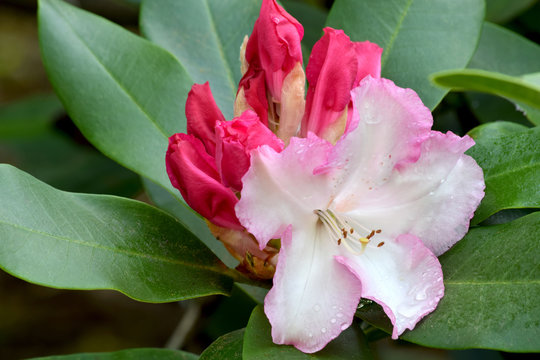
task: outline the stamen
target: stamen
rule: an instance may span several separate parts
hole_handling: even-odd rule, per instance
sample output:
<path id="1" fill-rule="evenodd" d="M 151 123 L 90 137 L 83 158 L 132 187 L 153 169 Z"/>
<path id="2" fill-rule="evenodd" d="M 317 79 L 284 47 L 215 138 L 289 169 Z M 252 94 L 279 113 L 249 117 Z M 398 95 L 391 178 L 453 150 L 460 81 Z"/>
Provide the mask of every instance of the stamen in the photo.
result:
<path id="1" fill-rule="evenodd" d="M 380 247 L 384 245 L 384 241 L 380 242 L 377 246 L 378 247 Z"/>
<path id="2" fill-rule="evenodd" d="M 354 220 L 335 213 L 330 209 L 322 210 L 318 209 L 313 211 L 324 226 L 331 240 L 335 242 L 339 245 L 343 244 L 348 251 L 356 255 L 362 254 L 368 244 L 375 235 L 381 232 L 380 228 L 376 230 L 371 230 L 358 223 Z M 352 226 L 354 226 L 363 230 L 364 234 L 358 234 Z M 378 246 L 382 246 L 380 242 Z"/>

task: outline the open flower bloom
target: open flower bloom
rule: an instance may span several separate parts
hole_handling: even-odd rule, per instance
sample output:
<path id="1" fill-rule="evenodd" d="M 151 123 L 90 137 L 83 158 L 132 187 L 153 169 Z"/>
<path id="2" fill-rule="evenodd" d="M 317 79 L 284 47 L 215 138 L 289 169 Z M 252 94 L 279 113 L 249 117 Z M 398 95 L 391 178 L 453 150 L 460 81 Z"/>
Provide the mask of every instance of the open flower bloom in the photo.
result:
<path id="1" fill-rule="evenodd" d="M 292 138 L 289 146 L 279 153 L 266 145 L 252 151 L 250 168 L 243 179 L 243 190 L 235 211 L 241 223 L 256 237 L 262 249 L 270 239 L 281 238 L 282 243 L 272 287 L 265 300 L 265 312 L 272 326 L 273 341 L 278 344 L 291 344 L 302 351 L 310 353 L 321 349 L 350 325 L 361 297 L 373 300 L 380 304 L 392 322 L 394 339 L 407 329 L 412 329 L 421 318 L 435 309 L 444 292 L 442 272 L 437 257 L 462 238 L 468 229 L 470 219 L 483 196 L 484 183 L 482 171 L 473 159 L 463 153 L 475 143 L 471 138 L 431 131 L 432 116 L 413 90 L 396 87 L 390 80 L 367 76 L 353 92 L 353 122 L 348 132 L 333 145 L 310 132 L 306 138 Z"/>

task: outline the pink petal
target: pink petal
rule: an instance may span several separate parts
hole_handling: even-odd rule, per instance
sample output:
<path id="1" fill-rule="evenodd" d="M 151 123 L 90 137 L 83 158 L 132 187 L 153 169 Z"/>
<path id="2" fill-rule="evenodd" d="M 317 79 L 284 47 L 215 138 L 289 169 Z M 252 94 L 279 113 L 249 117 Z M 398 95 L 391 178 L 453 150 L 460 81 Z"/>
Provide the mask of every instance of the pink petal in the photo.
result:
<path id="1" fill-rule="evenodd" d="M 281 91 L 283 80 L 298 62 L 302 63 L 302 53 L 300 43 L 303 36 L 303 28 L 300 23 L 289 14 L 274 0 L 263 0 L 259 17 L 256 22 L 252 33 L 249 38 L 246 50 L 246 59 L 250 66 L 260 68 L 264 73 L 267 86 L 274 101 L 281 102 Z"/>
<path id="2" fill-rule="evenodd" d="M 266 91 L 266 85 L 263 72 L 258 70 L 254 67 L 249 67 L 247 71 L 239 82 L 239 90 L 235 104 L 235 115 L 242 112 L 247 109 L 243 99 L 238 99 L 242 94 L 245 98 L 245 101 L 249 106 L 259 117 L 261 122 L 266 126 L 268 126 L 268 101 Z"/>
<path id="3" fill-rule="evenodd" d="M 242 183 L 241 179 L 248 169 L 250 164 L 250 151 L 262 145 L 268 145 L 275 150 L 279 152 L 283 149 L 283 142 L 265 126 L 260 122 L 258 116 L 253 112 L 248 110 L 238 117 L 230 121 L 218 121 L 215 128 L 216 138 L 216 161 L 217 167 L 224 185 L 238 191 L 242 190 Z"/>
<path id="4" fill-rule="evenodd" d="M 357 125 L 355 129 L 350 131 L 337 143 L 326 167 L 321 167 L 316 171 L 323 172 L 332 168 L 340 168 L 340 188 L 347 189 L 336 196 L 335 202 L 340 204 L 336 211 L 345 212 L 353 208 L 371 191 L 387 181 L 394 169 L 417 160 L 420 156 L 422 143 L 429 135 L 432 122 L 431 112 L 422 103 L 420 99 L 414 91 L 397 87 L 392 81 L 385 79 L 377 79 L 367 76 L 356 89 L 352 92 Z"/>
<path id="5" fill-rule="evenodd" d="M 382 49 L 375 44 L 367 42 L 359 43 L 351 42 L 348 36 L 341 30 L 337 30 L 326 27 L 324 36 L 314 45 L 306 71 L 307 78 L 309 85 L 306 102 L 306 110 L 302 124 L 302 135 L 306 136 L 309 131 L 313 132 L 319 136 L 324 137 L 330 127 L 335 126 L 343 112 L 347 109 L 351 101 L 351 96 L 350 92 L 365 76 L 370 75 L 376 77 L 380 77 L 380 61 Z"/>
<path id="6" fill-rule="evenodd" d="M 310 223 L 305 223 L 304 228 L 288 230 L 284 233 L 276 271 L 273 281 L 274 285 L 266 297 L 264 305 L 265 312 L 272 326 L 272 337 L 275 344 L 291 344 L 303 352 L 312 353 L 321 349 L 330 341 L 351 325 L 360 298 L 361 285 L 357 278 L 342 265 L 335 261 L 332 255 L 338 251 L 337 245 L 326 238 L 326 230 L 321 226 L 315 226 L 317 220 L 314 216 Z"/>
<path id="7" fill-rule="evenodd" d="M 313 170 L 325 162 L 331 145 L 327 142 L 312 135 L 307 138 L 292 138 L 289 146 L 280 153 L 268 146 L 263 146 L 253 151 L 251 155 L 251 166 L 242 180 L 243 184 L 241 198 L 236 207 L 236 213 L 241 222 L 258 240 L 262 250 L 271 238 L 279 238 L 289 225 L 302 226 L 303 222 L 313 218 L 313 210 L 326 208 L 331 191 L 329 175 L 325 174 L 318 176 L 313 176 Z"/>
<path id="8" fill-rule="evenodd" d="M 362 283 L 362 297 L 373 300 L 382 306 L 394 326 L 391 338 L 395 339 L 407 329 L 413 329 L 418 321 L 433 311 L 444 294 L 443 275 L 439 261 L 419 239 L 412 235 L 407 234 L 399 236 L 396 240 L 376 235 L 366 247 L 364 253 L 358 256 L 348 255 L 335 257 L 339 262 L 347 266 L 351 272 L 355 274 Z"/>
<path id="9" fill-rule="evenodd" d="M 395 170 L 389 177 L 389 181 L 380 187 L 364 193 L 354 212 L 356 217 L 362 222 L 392 234 L 410 233 L 420 238 L 427 247 L 437 255 L 441 255 L 465 235 L 474 212 L 484 195 L 484 187 L 483 172 L 473 159 L 463 153 L 475 143 L 470 137 L 466 136 L 462 138 L 452 133 L 443 134 L 438 132 L 432 132 L 427 140 L 421 144 L 421 157 L 415 162 Z"/>
<path id="10" fill-rule="evenodd" d="M 222 121 L 226 120 L 215 102 L 207 81 L 205 84 L 194 84 L 188 95 L 185 109 L 187 121 L 187 133 L 194 136 L 202 141 L 207 151 L 211 156 L 215 156 L 215 150 L 214 129 L 216 121 Z"/>
<path id="11" fill-rule="evenodd" d="M 179 190 L 188 205 L 208 220 L 219 226 L 236 229 L 243 229 L 235 215 L 234 207 L 238 200 L 231 190 L 222 185 L 212 157 L 207 154 L 201 141 L 193 136 L 184 134 L 175 134 L 169 138 L 169 145 L 166 156 L 166 166 L 169 177 L 173 186 Z"/>

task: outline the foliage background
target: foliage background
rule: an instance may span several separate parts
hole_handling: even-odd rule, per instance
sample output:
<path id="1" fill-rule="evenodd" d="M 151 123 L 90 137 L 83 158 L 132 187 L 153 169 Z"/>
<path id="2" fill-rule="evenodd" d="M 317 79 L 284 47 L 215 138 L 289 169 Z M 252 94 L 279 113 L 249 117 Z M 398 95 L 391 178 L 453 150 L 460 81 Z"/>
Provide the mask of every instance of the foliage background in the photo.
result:
<path id="1" fill-rule="evenodd" d="M 30 284 L 0 271 L 0 359 L 16 359 L 58 354 L 99 351 L 111 351 L 135 347 L 162 347 L 169 343 L 178 323 L 186 313 L 195 314 L 197 321 L 186 336 L 184 350 L 199 353 L 218 337 L 230 331 L 244 327 L 255 303 L 236 290 L 232 298 L 214 297 L 171 304 L 146 304 L 133 301 L 118 293 L 110 291 L 80 292 L 52 289 Z M 36 6 L 34 1 L 5 1 L 0 1 L 0 163 L 9 163 L 62 190 L 89 193 L 107 193 L 149 201 L 143 190 L 139 177 L 100 154 L 84 138 L 73 124 L 53 93 L 42 66 L 37 39 Z M 475 126 L 495 117 L 525 124 L 527 119 L 509 102 L 492 96 L 469 93 L 450 93 L 435 111 L 435 129 L 463 134 Z M 493 0 L 487 2 L 487 19 L 513 30 L 540 44 L 540 5 L 536 0 L 516 1 Z M 380 341 L 375 343 L 381 359 L 393 359 L 399 350 L 399 359 L 412 359 L 420 356 L 427 359 L 508 359 L 533 357 L 525 354 L 509 354 L 487 350 L 447 351 L 423 348 L 404 342 Z M 138 34 L 138 1 L 81 0 L 72 2 L 90 11 L 97 13 Z M 293 1 L 282 2 L 303 23 L 323 18 L 333 2 L 319 0 Z"/>

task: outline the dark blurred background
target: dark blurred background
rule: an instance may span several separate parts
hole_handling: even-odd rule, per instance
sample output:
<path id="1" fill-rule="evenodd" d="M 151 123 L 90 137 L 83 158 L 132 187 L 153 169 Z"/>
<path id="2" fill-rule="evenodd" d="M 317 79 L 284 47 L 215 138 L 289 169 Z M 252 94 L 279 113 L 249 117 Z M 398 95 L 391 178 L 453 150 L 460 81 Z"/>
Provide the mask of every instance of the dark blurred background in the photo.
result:
<path id="1" fill-rule="evenodd" d="M 134 301 L 121 294 L 110 291 L 70 291 L 47 288 L 27 283 L 0 271 L 0 359 L 19 359 L 50 355 L 83 352 L 110 351 L 138 347 L 181 347 L 185 350 L 199 353 L 220 335 L 245 326 L 255 302 L 236 288 L 231 298 L 215 297 L 168 304 L 147 304 Z M 112 194 L 149 201 L 137 176 L 102 155 L 88 143 L 73 124 L 53 92 L 41 63 L 37 33 L 36 0 L 0 0 L 0 162 L 12 164 L 55 187 L 66 191 Z M 536 42 L 540 42 L 540 4 L 535 0 L 488 0 L 487 19 L 505 26 Z M 529 355 L 507 354 L 487 350 L 451 351 L 427 349 L 403 342 L 392 342 L 384 339 L 374 343 L 379 359 L 498 359 L 533 358 Z M 478 110 L 471 101 L 472 94 L 450 94 L 434 112 L 436 128 L 462 134 L 482 121 L 485 110 Z M 138 0 L 74 0 L 69 2 L 105 17 L 137 33 L 138 19 Z M 302 10 L 310 5 L 322 20 L 332 4 L 332 0 L 287 0 L 282 2 L 287 9 L 302 22 L 306 20 Z M 503 100 L 489 98 L 505 110 L 505 119 L 519 122 L 526 121 L 513 105 Z"/>

